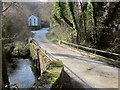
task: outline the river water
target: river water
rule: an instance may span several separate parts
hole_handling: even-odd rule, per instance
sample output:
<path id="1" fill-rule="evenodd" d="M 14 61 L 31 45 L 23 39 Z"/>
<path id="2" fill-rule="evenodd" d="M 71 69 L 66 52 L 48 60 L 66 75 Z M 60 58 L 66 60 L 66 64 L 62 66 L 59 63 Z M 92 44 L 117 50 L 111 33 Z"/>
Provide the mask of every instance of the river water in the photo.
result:
<path id="1" fill-rule="evenodd" d="M 15 58 L 11 60 L 13 61 L 12 62 L 8 64 L 8 73 L 9 81 L 12 89 L 13 87 L 22 88 L 32 88 L 33 84 L 35 83 L 35 79 L 36 79 L 31 67 L 32 67 L 30 60 L 31 59 L 25 59 L 19 58 L 21 59 Z"/>

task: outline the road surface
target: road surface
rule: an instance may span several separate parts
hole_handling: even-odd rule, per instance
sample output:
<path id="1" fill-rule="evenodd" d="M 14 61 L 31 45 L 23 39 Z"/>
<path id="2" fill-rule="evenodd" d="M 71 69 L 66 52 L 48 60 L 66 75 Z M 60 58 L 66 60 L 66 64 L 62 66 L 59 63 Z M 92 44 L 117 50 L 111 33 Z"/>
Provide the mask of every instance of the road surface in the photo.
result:
<path id="1" fill-rule="evenodd" d="M 81 82 L 81 81 L 85 82 L 88 86 L 84 86 L 88 88 L 90 87 L 95 88 L 118 88 L 118 68 L 116 67 L 111 66 L 106 64 L 106 63 L 98 61 L 97 59 L 105 59 L 101 57 L 100 56 L 89 53 L 81 50 L 82 51 L 76 52 L 68 48 L 57 45 L 49 41 L 46 37 L 46 33 L 48 32 L 47 28 L 43 28 L 43 29 L 36 31 L 31 31 L 35 34 L 34 35 L 33 39 L 37 42 L 38 42 L 41 47 L 49 52 L 56 58 L 60 59 L 63 63 L 65 65 L 75 74 L 76 74 L 76 76 L 74 75 L 66 69 L 66 73 L 67 71 L 71 76 L 73 78 L 77 80 L 75 81 Z M 78 78 L 76 77 L 77 75 L 78 77 Z"/>

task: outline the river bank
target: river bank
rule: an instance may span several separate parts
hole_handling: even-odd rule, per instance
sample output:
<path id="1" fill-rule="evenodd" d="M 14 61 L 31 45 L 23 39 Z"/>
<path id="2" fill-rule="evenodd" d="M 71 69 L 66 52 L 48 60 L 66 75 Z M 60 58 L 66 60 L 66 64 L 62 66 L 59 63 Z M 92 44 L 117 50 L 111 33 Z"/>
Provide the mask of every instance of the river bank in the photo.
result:
<path id="1" fill-rule="evenodd" d="M 29 48 L 29 44 L 25 42 L 19 42 L 21 41 L 17 42 L 16 42 L 4 45 L 5 53 L 6 53 L 6 57 L 7 59 L 14 58 L 19 58 L 17 57 L 22 58 L 29 58 L 30 56 L 29 57 L 30 53 Z"/>
<path id="2" fill-rule="evenodd" d="M 18 41 L 20 42 L 15 42 L 4 45 L 5 52 L 7 65 L 6 64 L 7 68 L 7 73 L 10 85 L 9 85 L 11 90 L 11 88 L 32 88 L 34 83 L 35 83 L 36 77 L 32 68 L 33 67 L 32 65 L 32 61 L 30 57 L 29 44 L 26 42 L 22 42 Z"/>
<path id="3" fill-rule="evenodd" d="M 32 65 L 30 59 L 30 58 L 25 59 L 21 58 L 12 58 L 12 61 L 14 62 L 10 62 L 8 65 L 8 75 L 10 84 L 10 88 L 32 88 L 34 83 L 35 83 L 36 78 L 33 71 L 32 70 Z"/>

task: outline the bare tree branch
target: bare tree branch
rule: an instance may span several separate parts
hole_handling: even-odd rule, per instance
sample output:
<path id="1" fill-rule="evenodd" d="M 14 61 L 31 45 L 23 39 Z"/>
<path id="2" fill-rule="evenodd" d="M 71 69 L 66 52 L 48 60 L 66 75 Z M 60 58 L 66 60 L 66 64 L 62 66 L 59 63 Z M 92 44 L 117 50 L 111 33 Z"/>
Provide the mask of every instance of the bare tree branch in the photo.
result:
<path id="1" fill-rule="evenodd" d="M 12 40 L 17 38 L 17 35 L 12 36 L 14 37 L 8 38 L 10 37 L 6 38 L 1 38 L 0 41 L 8 40 Z"/>
<path id="2" fill-rule="evenodd" d="M 15 4 L 15 2 L 11 3 L 8 7 L 3 10 L 2 9 L 2 13 L 8 10 L 11 6 Z"/>

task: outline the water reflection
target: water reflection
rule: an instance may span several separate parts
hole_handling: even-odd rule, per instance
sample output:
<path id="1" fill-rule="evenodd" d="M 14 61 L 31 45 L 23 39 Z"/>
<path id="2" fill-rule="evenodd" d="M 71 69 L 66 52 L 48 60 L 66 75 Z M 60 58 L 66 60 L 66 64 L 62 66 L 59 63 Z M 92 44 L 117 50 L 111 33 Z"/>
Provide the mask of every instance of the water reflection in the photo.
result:
<path id="1" fill-rule="evenodd" d="M 35 82 L 35 77 L 32 71 L 31 67 L 31 63 L 29 59 L 13 59 L 14 62 L 10 63 L 8 70 L 9 72 L 9 80 L 11 85 L 12 85 L 16 84 L 18 88 L 31 88 Z"/>

